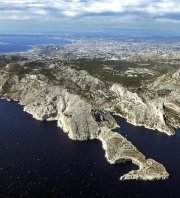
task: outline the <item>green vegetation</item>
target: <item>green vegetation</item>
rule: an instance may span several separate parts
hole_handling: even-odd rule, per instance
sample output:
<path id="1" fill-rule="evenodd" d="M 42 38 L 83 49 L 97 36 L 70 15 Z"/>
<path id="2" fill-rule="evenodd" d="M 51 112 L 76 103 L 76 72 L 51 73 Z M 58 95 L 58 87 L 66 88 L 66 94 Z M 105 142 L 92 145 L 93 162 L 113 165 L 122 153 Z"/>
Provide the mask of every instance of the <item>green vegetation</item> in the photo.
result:
<path id="1" fill-rule="evenodd" d="M 100 79 L 100 80 L 105 81 L 111 83 L 119 83 L 123 84 L 127 86 L 139 86 L 143 80 L 144 80 L 150 77 L 145 76 L 139 75 L 135 77 L 128 77 L 125 75 L 122 74 L 129 68 L 136 68 L 145 67 L 138 64 L 140 63 L 122 61 L 118 60 L 118 61 L 109 60 L 93 59 L 77 59 L 79 60 L 75 60 L 68 62 L 66 62 L 65 65 L 71 65 L 71 67 L 77 70 L 84 70 L 88 71 L 89 74 Z M 152 67 L 150 66 L 148 65 L 148 67 Z"/>

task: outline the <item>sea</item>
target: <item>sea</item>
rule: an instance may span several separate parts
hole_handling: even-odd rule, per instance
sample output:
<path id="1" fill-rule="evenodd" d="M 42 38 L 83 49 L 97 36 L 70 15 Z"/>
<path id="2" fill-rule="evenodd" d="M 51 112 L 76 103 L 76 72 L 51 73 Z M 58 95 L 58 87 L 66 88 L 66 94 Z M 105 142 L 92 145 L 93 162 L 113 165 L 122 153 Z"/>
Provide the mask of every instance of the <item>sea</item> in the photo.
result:
<path id="1" fill-rule="evenodd" d="M 152 158 L 163 164 L 171 175 L 169 179 L 165 181 L 155 181 L 151 182 L 143 181 L 120 181 L 119 177 L 131 170 L 139 168 L 131 163 L 111 165 L 105 160 L 105 154 L 100 141 L 96 140 L 81 141 L 74 141 L 69 139 L 67 135 L 58 127 L 55 121 L 47 122 L 43 122 L 33 119 L 31 115 L 27 114 L 17 102 L 11 102 L 1 99 L 0 102 L 0 198 L 24 198 L 28 197 L 39 198 L 43 197 L 56 198 L 79 198 L 83 197 L 88 198 L 112 198 L 157 198 L 180 198 L 180 154 L 177 153 L 180 151 L 180 129 L 174 136 L 170 137 L 162 133 L 141 127 L 137 127 L 127 123 L 125 119 L 115 116 L 115 118 L 120 127 L 114 130 L 125 136 L 129 140 L 148 158 Z M 50 44 L 67 44 L 71 41 L 49 37 L 45 36 L 14 36 L 0 35 L 0 51 L 3 53 L 18 52 L 30 50 L 33 45 Z"/>
<path id="2" fill-rule="evenodd" d="M 23 34 L 25 35 L 17 34 L 0 34 L 0 54 L 12 53 L 29 51 L 29 50 L 33 49 L 34 46 L 45 45 L 51 45 L 60 44 L 62 45 L 71 43 L 71 41 L 63 39 L 62 38 L 58 36 L 46 35 L 39 35 L 33 34 L 35 35 L 31 35 Z"/>

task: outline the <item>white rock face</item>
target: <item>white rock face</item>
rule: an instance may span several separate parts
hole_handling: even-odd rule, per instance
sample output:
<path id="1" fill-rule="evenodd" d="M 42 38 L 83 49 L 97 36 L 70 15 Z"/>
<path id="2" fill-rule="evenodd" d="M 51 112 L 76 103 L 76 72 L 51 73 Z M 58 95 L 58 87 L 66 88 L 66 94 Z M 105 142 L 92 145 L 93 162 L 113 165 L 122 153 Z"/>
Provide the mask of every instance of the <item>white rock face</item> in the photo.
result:
<path id="1" fill-rule="evenodd" d="M 121 163 L 123 162 L 130 161 L 139 166 L 139 169 L 137 170 L 130 171 L 130 172 L 120 177 L 120 180 L 134 180 L 132 179 L 139 180 L 155 180 L 166 179 L 170 176 L 169 175 L 163 165 L 159 163 L 152 159 L 146 159 L 144 155 L 137 150 L 133 145 L 118 133 L 112 132 L 113 131 L 106 129 L 108 128 L 103 128 L 98 138 L 102 141 L 104 150 L 106 151 L 106 157 L 108 161 L 112 164 Z"/>
<path id="2" fill-rule="evenodd" d="M 113 164 L 130 160 L 139 166 L 138 170 L 133 172 L 133 171 L 121 177 L 122 180 L 129 179 L 152 180 L 167 179 L 169 175 L 163 166 L 154 160 L 146 160 L 143 154 L 138 151 L 132 144 L 119 134 L 112 131 L 111 129 L 117 126 L 117 125 L 114 119 L 108 112 L 100 110 L 96 108 L 76 94 L 71 94 L 65 89 L 58 85 L 56 85 L 51 82 L 43 75 L 25 75 L 20 78 L 16 75 L 11 75 L 1 72 L 0 79 L 0 86 L 1 94 L 8 99 L 19 101 L 20 104 L 24 106 L 24 111 L 32 115 L 35 119 L 42 120 L 56 120 L 59 126 L 68 134 L 69 138 L 76 140 L 98 139 L 101 140 L 106 153 L 106 157 L 109 162 Z M 128 98 L 130 94 L 127 90 L 117 86 L 111 89 L 113 91 L 118 92 L 119 100 L 126 94 L 127 104 L 131 102 L 130 98 Z M 144 106 L 147 108 L 136 94 L 133 94 L 133 100 L 140 105 Z"/>
<path id="3" fill-rule="evenodd" d="M 62 67 L 58 68 L 59 70 L 58 74 L 55 74 L 57 79 L 61 79 L 63 76 L 63 79 L 68 81 L 70 80 L 78 86 L 83 90 L 88 86 L 89 89 L 94 89 L 95 87 L 100 85 L 103 86 L 103 83 L 98 79 L 89 75 L 87 71 L 83 70 L 78 71 L 69 67 L 61 66 Z"/>
<path id="4" fill-rule="evenodd" d="M 155 82 L 153 82 L 147 85 L 148 90 L 151 92 L 157 93 L 156 94 L 159 99 L 160 97 L 163 104 L 163 108 L 160 109 L 161 114 L 163 114 L 163 118 L 164 116 L 166 126 L 170 128 L 172 132 L 173 127 L 174 128 L 180 128 L 180 87 L 179 74 L 180 70 L 176 70 L 175 72 L 173 69 L 173 71 L 166 74 L 156 79 Z"/>
<path id="5" fill-rule="evenodd" d="M 175 80 L 180 80 L 180 68 L 177 72 L 173 73 L 172 78 L 177 79 Z"/>
<path id="6" fill-rule="evenodd" d="M 129 173 L 124 175 L 120 177 L 120 180 L 146 180 L 144 181 L 151 180 L 163 180 L 168 178 L 170 176 L 167 173 L 167 172 L 163 166 L 159 163 L 152 159 L 147 159 L 145 163 L 141 164 L 141 168 L 137 170 L 130 171 Z"/>
<path id="7" fill-rule="evenodd" d="M 156 129 L 169 135 L 175 134 L 174 133 L 166 124 L 164 119 L 163 102 L 161 99 L 153 99 L 148 101 L 147 103 L 143 102 L 141 98 L 135 93 L 130 92 L 119 84 L 114 84 L 110 89 L 115 97 L 115 98 L 112 104 L 114 104 L 112 107 L 113 111 L 118 112 L 119 109 L 119 114 L 124 117 L 131 123 L 135 125 L 144 126 L 151 129 Z"/>

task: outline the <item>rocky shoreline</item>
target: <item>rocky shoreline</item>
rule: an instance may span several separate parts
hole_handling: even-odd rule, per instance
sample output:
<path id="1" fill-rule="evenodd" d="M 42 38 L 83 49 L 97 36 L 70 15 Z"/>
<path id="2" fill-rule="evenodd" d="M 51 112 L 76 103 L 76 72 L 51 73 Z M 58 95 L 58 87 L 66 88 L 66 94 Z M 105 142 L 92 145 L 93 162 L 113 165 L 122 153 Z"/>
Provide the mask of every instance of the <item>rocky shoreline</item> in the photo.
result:
<path id="1" fill-rule="evenodd" d="M 68 137 L 74 140 L 81 140 L 96 139 L 100 140 L 105 151 L 108 162 L 114 164 L 129 161 L 139 166 L 139 170 L 134 170 L 120 177 L 121 180 L 157 180 L 166 179 L 170 176 L 163 165 L 151 159 L 146 159 L 144 155 L 133 146 L 129 141 L 118 133 L 112 131 L 117 125 L 113 117 L 104 107 L 100 109 L 97 105 L 90 103 L 82 97 L 69 91 L 63 87 L 58 85 L 51 81 L 45 76 L 41 74 L 27 74 L 19 75 L 13 74 L 8 71 L 1 70 L 0 81 L 0 91 L 1 95 L 10 100 L 19 101 L 19 104 L 23 106 L 24 110 L 38 120 L 56 120 L 59 127 L 62 128 L 65 133 L 67 133 Z"/>

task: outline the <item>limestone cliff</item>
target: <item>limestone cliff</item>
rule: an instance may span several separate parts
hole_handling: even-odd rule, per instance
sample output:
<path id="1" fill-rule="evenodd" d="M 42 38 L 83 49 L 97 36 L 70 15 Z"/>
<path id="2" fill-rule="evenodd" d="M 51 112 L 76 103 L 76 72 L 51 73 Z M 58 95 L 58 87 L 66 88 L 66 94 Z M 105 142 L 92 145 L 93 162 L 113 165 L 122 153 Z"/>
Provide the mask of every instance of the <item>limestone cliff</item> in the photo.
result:
<path id="1" fill-rule="evenodd" d="M 139 166 L 139 169 L 130 172 L 124 175 L 119 179 L 124 180 L 133 179 L 144 180 L 152 180 L 167 179 L 169 175 L 163 165 L 151 159 L 146 159 L 144 155 L 135 148 L 132 144 L 119 134 L 112 131 L 112 128 L 117 127 L 115 120 L 109 112 L 94 106 L 82 97 L 76 94 L 70 92 L 62 86 L 54 83 L 54 81 L 50 81 L 47 77 L 41 74 L 27 74 L 19 75 L 10 73 L 3 70 L 0 73 L 0 94 L 10 100 L 18 101 L 24 107 L 24 111 L 32 115 L 35 119 L 42 120 L 56 120 L 58 124 L 69 137 L 74 140 L 78 140 L 97 139 L 101 141 L 106 154 L 107 160 L 112 164 L 124 162 L 128 160 Z M 147 108 L 138 97 L 134 93 L 134 98 L 135 102 L 141 105 L 145 108 Z M 121 96 L 121 92 L 118 92 L 116 96 L 123 97 L 128 101 L 128 97 Z M 110 90 L 113 92 L 116 85 Z M 157 119 L 159 118 L 157 114 Z"/>

